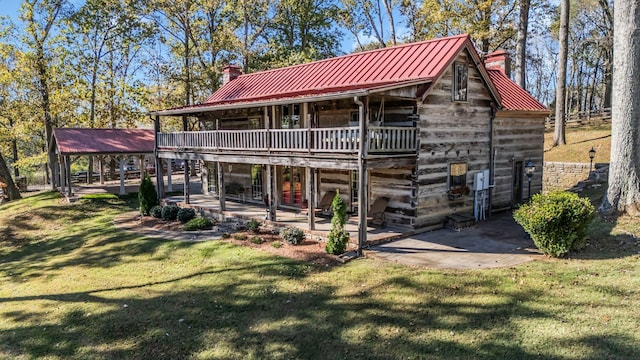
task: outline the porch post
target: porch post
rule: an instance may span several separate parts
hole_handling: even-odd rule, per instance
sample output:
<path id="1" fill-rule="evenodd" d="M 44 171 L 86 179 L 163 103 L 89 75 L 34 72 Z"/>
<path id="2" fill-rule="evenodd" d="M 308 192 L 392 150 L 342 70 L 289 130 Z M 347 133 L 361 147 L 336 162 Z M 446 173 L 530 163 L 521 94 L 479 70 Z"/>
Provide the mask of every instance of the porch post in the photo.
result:
<path id="1" fill-rule="evenodd" d="M 172 184 L 172 165 L 173 159 L 165 159 L 165 160 L 167 164 L 167 192 L 171 192 L 173 191 Z"/>
<path id="2" fill-rule="evenodd" d="M 141 182 L 146 173 L 146 169 L 144 169 L 144 155 L 139 155 L 139 166 L 140 176 Z"/>
<path id="3" fill-rule="evenodd" d="M 275 217 L 273 213 L 275 210 L 273 205 L 274 201 L 272 185 L 272 165 L 266 165 L 266 197 L 267 205 L 267 220 L 274 221 Z"/>
<path id="4" fill-rule="evenodd" d="M 201 177 L 202 190 L 203 194 L 208 195 L 209 195 L 208 172 L 208 167 L 206 162 L 202 162 L 201 164 L 200 179 Z"/>
<path id="5" fill-rule="evenodd" d="M 367 195 L 368 191 L 366 159 L 367 153 L 367 121 L 365 115 L 365 107 L 363 102 L 356 96 L 353 101 L 359 106 L 359 140 L 358 163 L 358 213 L 359 211 L 358 242 L 357 255 L 362 256 L 363 255 L 362 251 L 367 239 L 367 215 L 368 210 Z"/>
<path id="6" fill-rule="evenodd" d="M 190 204 L 190 169 L 189 162 L 187 159 L 183 159 L 184 169 L 184 200 L 186 204 Z M 186 116 L 182 116 L 183 130 L 184 132 L 188 131 L 188 125 L 187 118 Z"/>
<path id="7" fill-rule="evenodd" d="M 159 146 L 158 139 L 158 135 L 160 132 L 160 117 L 156 115 L 154 122 L 154 132 L 155 144 L 154 153 L 156 173 L 156 188 L 157 192 L 158 200 L 162 199 L 164 196 L 164 180 L 163 171 L 162 160 L 159 156 L 158 152 Z"/>
<path id="8" fill-rule="evenodd" d="M 65 181 L 67 185 L 67 194 L 70 198 L 73 194 L 71 182 L 71 171 L 70 173 L 71 162 L 70 155 L 69 157 L 68 155 L 64 157 L 65 173 Z"/>
<path id="9" fill-rule="evenodd" d="M 226 211 L 226 207 L 225 196 L 226 198 L 224 179 L 224 174 L 223 163 L 219 162 L 216 162 L 217 167 L 218 183 L 218 187 L 219 201 L 220 211 Z"/>
<path id="10" fill-rule="evenodd" d="M 307 200 L 308 222 L 309 230 L 315 230 L 315 213 L 314 209 L 315 199 L 315 169 L 308 167 L 306 168 L 307 188 Z"/>

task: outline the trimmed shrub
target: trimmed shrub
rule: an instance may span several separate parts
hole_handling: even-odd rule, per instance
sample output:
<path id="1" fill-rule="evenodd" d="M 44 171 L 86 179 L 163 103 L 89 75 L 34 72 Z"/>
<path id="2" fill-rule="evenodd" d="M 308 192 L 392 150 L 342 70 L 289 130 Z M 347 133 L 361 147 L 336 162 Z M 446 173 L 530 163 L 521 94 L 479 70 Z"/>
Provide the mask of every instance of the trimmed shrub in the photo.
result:
<path id="1" fill-rule="evenodd" d="M 161 216 L 162 220 L 169 221 L 171 221 L 176 220 L 178 211 L 179 211 L 179 207 L 175 205 L 167 205 L 162 208 Z"/>
<path id="2" fill-rule="evenodd" d="M 294 245 L 301 244 L 306 236 L 303 231 L 299 229 L 294 227 L 288 226 L 280 231 L 279 236 L 285 241 L 290 244 Z"/>
<path id="3" fill-rule="evenodd" d="M 331 222 L 331 227 L 325 249 L 327 253 L 337 255 L 344 253 L 350 237 L 349 233 L 344 229 L 346 222 L 346 205 L 343 200 L 338 191 L 337 190 L 332 203 L 333 216 Z"/>
<path id="4" fill-rule="evenodd" d="M 227 239 L 231 237 L 231 236 L 228 232 L 224 232 L 221 236 L 222 239 Z"/>
<path id="5" fill-rule="evenodd" d="M 184 224 L 185 223 L 195 218 L 196 217 L 196 213 L 194 209 L 192 208 L 180 208 L 177 213 L 176 216 L 177 220 Z"/>
<path id="6" fill-rule="evenodd" d="M 532 238 L 536 246 L 545 254 L 556 257 L 561 257 L 573 250 L 579 250 L 585 246 L 588 229 L 596 210 L 587 198 L 580 198 L 577 194 L 561 191 L 534 195 L 529 203 L 523 205 L 513 213 L 514 218 Z"/>
<path id="7" fill-rule="evenodd" d="M 141 181 L 138 194 L 139 205 L 140 213 L 144 216 L 148 216 L 152 207 L 158 205 L 158 199 L 156 190 L 149 176 L 147 174 Z"/>
<path id="8" fill-rule="evenodd" d="M 257 236 L 253 236 L 250 240 L 252 243 L 257 244 L 262 244 L 264 241 L 261 237 Z"/>
<path id="9" fill-rule="evenodd" d="M 150 210 L 150 215 L 155 218 L 161 218 L 162 216 L 162 211 L 163 207 L 159 205 L 155 205 L 157 206 L 153 206 Z"/>
<path id="10" fill-rule="evenodd" d="M 275 248 L 281 248 L 283 244 L 281 244 L 283 243 L 279 241 L 275 241 L 271 243 L 271 246 Z"/>
<path id="11" fill-rule="evenodd" d="M 261 222 L 255 219 L 251 219 L 247 224 L 247 229 L 254 233 L 259 233 L 261 224 Z"/>
<path id="12" fill-rule="evenodd" d="M 247 236 L 243 234 L 234 234 L 233 237 L 236 240 L 238 240 L 242 241 L 247 239 Z"/>
<path id="13" fill-rule="evenodd" d="M 186 231 L 209 230 L 213 227 L 213 223 L 212 222 L 209 218 L 203 217 L 198 217 L 200 218 L 195 218 L 189 221 L 183 225 L 183 230 Z"/>

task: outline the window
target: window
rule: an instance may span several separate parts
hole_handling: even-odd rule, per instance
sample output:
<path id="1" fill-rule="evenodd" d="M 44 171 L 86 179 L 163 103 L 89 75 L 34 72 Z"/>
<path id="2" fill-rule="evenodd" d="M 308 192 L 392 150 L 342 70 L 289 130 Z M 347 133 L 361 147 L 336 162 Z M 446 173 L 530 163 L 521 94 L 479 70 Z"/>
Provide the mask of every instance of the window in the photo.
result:
<path id="1" fill-rule="evenodd" d="M 451 163 L 449 166 L 449 190 L 452 191 L 460 190 L 463 191 L 468 189 L 466 183 L 467 167 L 467 163 Z"/>
<path id="2" fill-rule="evenodd" d="M 468 67 L 466 63 L 454 63 L 454 71 L 452 92 L 452 97 L 454 101 L 467 101 L 467 85 L 468 71 Z"/>

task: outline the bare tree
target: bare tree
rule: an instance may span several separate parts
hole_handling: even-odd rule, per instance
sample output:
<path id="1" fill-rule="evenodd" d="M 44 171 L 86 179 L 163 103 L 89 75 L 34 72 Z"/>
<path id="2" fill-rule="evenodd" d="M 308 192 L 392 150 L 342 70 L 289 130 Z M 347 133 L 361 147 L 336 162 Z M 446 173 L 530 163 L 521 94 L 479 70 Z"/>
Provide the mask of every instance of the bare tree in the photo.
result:
<path id="1" fill-rule="evenodd" d="M 520 9 L 516 45 L 516 65 L 515 82 L 524 89 L 526 89 L 526 50 L 528 27 L 529 18 L 530 0 L 520 0 Z"/>
<path id="2" fill-rule="evenodd" d="M 637 95 L 640 90 L 640 0 L 617 0 L 615 4 L 614 19 L 614 52 L 612 102 L 612 139 L 608 192 L 599 210 L 605 214 L 620 213 L 627 213 L 634 216 L 640 216 L 640 99 Z"/>
<path id="3" fill-rule="evenodd" d="M 556 91 L 555 114 L 554 146 L 566 145 L 565 134 L 565 123 L 564 121 L 566 109 L 565 110 L 566 79 L 568 51 L 568 31 L 570 4 L 570 0 L 562 0 L 561 3 L 560 28 L 559 33 L 559 65 Z"/>

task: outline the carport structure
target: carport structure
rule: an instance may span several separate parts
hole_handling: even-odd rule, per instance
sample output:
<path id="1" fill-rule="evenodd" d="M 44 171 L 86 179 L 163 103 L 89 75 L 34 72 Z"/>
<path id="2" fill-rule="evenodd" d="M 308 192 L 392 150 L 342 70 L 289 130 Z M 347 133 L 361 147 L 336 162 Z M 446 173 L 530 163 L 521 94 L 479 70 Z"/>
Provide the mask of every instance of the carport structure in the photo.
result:
<path id="1" fill-rule="evenodd" d="M 107 158 L 115 159 L 119 169 L 120 189 L 120 194 L 125 195 L 125 168 L 131 158 L 139 159 L 139 167 L 142 175 L 145 156 L 154 154 L 155 140 L 153 129 L 102 129 L 80 128 L 56 128 L 53 132 L 50 151 L 54 152 L 58 162 L 58 166 L 53 166 L 52 178 L 56 187 L 69 196 L 73 195 L 71 183 L 71 169 L 72 157 L 87 156 L 94 156 L 98 159 L 100 166 L 100 182 L 104 184 L 104 165 Z M 92 169 L 88 169 L 87 178 L 91 179 L 93 173 Z"/>

